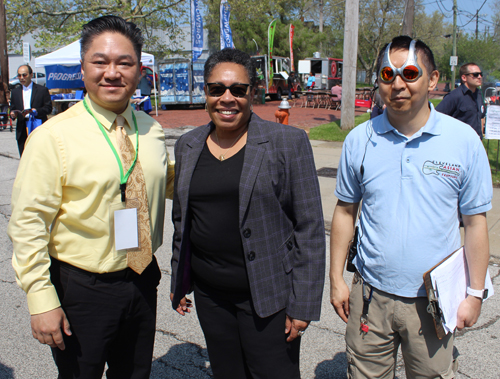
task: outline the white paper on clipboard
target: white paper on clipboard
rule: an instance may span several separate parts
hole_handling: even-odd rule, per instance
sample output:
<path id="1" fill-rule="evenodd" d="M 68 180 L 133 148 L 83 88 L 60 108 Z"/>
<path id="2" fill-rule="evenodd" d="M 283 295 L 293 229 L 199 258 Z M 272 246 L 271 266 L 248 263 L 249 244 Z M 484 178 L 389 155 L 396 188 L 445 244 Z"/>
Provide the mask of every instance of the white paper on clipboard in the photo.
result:
<path id="1" fill-rule="evenodd" d="M 457 325 L 457 313 L 459 305 L 467 296 L 466 290 L 469 283 L 469 277 L 464 249 L 463 246 L 430 273 L 433 287 L 437 292 L 438 302 L 444 318 L 444 328 L 447 333 L 454 331 Z M 494 291 L 489 271 L 487 271 L 484 288 L 488 289 L 488 298 L 494 294 Z"/>

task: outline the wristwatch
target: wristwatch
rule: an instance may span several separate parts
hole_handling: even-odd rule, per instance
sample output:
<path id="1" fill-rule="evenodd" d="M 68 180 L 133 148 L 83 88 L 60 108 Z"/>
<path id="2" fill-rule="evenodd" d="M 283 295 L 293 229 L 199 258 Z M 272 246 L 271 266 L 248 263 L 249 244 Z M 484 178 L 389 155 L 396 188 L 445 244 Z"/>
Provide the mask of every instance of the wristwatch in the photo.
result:
<path id="1" fill-rule="evenodd" d="M 488 289 L 476 290 L 469 287 L 467 287 L 467 294 L 478 298 L 482 300 L 486 299 L 488 296 Z"/>

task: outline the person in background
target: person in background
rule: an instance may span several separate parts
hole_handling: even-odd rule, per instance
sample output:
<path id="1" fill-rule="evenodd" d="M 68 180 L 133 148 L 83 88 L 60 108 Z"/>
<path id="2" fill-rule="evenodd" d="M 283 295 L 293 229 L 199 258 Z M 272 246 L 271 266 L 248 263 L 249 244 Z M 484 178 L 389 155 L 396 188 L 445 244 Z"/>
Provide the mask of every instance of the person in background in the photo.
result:
<path id="1" fill-rule="evenodd" d="M 50 346 L 61 379 L 73 378 L 100 379 L 107 363 L 106 377 L 112 379 L 146 379 L 150 377 L 156 327 L 157 288 L 161 275 L 154 253 L 162 243 L 165 206 L 165 198 L 172 196 L 174 173 L 165 146 L 163 129 L 155 120 L 141 112 L 134 112 L 128 102 L 139 82 L 140 60 L 143 38 L 136 25 L 115 16 L 105 16 L 93 20 L 83 26 L 81 37 L 81 57 L 83 81 L 88 92 L 84 100 L 40 126 L 29 136 L 18 170 L 12 193 L 12 214 L 8 228 L 14 251 L 12 261 L 18 284 L 26 292 L 33 336 L 39 342 Z"/>
<path id="2" fill-rule="evenodd" d="M 306 90 L 312 90 L 314 88 L 315 82 L 315 77 L 313 73 L 311 72 L 309 75 L 308 80 L 307 78 Z"/>
<path id="3" fill-rule="evenodd" d="M 190 302 L 184 296 L 193 289 L 198 317 L 205 336 L 212 371 L 216 379 L 273 378 L 299 379 L 300 375 L 299 364 L 300 340 L 311 320 L 318 320 L 320 315 L 325 265 L 325 238 L 319 185 L 311 146 L 304 130 L 263 120 L 251 111 L 256 82 L 256 70 L 249 55 L 236 49 L 223 49 L 210 56 L 205 63 L 204 75 L 207 110 L 212 121 L 180 137 L 175 146 L 176 175 L 172 216 L 174 225 L 171 290 L 172 307 L 182 316 L 190 311 Z"/>
<path id="4" fill-rule="evenodd" d="M 22 156 L 25 144 L 27 138 L 26 121 L 32 113 L 36 119 L 41 119 L 42 123 L 47 122 L 47 115 L 51 113 L 52 109 L 52 104 L 50 94 L 47 88 L 32 82 L 33 71 L 29 65 L 23 65 L 18 68 L 18 78 L 21 86 L 12 90 L 11 95 L 11 110 L 10 115 L 13 120 L 17 119 L 16 132 L 16 138 L 18 145 L 19 154 Z"/>
<path id="5" fill-rule="evenodd" d="M 457 329 L 473 326 L 480 315 L 489 256 L 488 230 L 485 212 L 491 209 L 492 189 L 491 171 L 484 147 L 468 125 L 436 111 L 428 100 L 428 93 L 435 88 L 439 77 L 432 52 L 423 42 L 414 40 L 407 36 L 398 36 L 381 50 L 377 60 L 379 92 L 386 106 L 383 114 L 358 126 L 350 132 L 344 143 L 338 170 L 335 194 L 339 199 L 333 215 L 331 235 L 331 267 L 330 274 L 331 302 L 336 312 L 347 324 L 346 337 L 349 378 L 395 378 L 397 351 L 401 345 L 407 378 L 454 378 L 457 370 L 457 353 L 453 345 L 454 333 L 438 339 L 432 315 L 427 312 L 428 301 L 422 275 L 461 246 L 458 211 L 463 213 L 465 246 L 470 282 L 466 299 L 461 302 L 457 314 Z M 343 277 L 349 243 L 353 237 L 354 227 L 360 203 L 361 207 L 358 238 L 355 242 L 358 251 L 353 261 L 356 270 L 350 291 Z"/>
<path id="6" fill-rule="evenodd" d="M 377 89 L 377 91 L 375 91 L 375 95 L 374 100 L 372 104 L 372 108 L 370 116 L 371 119 L 378 116 L 382 114 L 385 108 L 385 105 L 382 99 Z"/>
<path id="7" fill-rule="evenodd" d="M 342 95 L 342 84 L 341 82 L 337 82 L 337 84 L 331 88 L 331 94 L 333 95 L 337 95 L 338 102 L 339 101 L 341 101 Z"/>
<path id="8" fill-rule="evenodd" d="M 441 102 L 436 106 L 436 110 L 453 117 L 471 126 L 482 140 L 484 132 L 483 122 L 485 115 L 485 111 L 480 87 L 482 83 L 483 74 L 477 64 L 471 62 L 461 66 L 459 70 L 461 85 L 445 96 Z"/>
<path id="9" fill-rule="evenodd" d="M 139 88 L 141 92 L 141 96 L 151 96 L 151 90 L 153 87 L 153 83 L 152 79 L 148 76 L 147 71 L 147 70 L 144 66 L 141 71 L 141 75 L 139 83 L 137 87 L 138 90 Z"/>

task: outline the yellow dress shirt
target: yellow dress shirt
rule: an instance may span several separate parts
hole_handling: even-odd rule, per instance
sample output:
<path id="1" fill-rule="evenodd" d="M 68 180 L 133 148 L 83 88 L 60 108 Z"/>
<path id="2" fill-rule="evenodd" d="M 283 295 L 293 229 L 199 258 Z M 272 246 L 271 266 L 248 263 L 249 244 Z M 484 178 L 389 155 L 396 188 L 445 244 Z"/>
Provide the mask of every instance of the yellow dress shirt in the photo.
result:
<path id="1" fill-rule="evenodd" d="M 126 268 L 126 252 L 118 251 L 114 248 L 113 211 L 121 202 L 119 166 L 109 145 L 93 117 L 85 109 L 82 101 L 65 112 L 49 120 L 30 134 L 18 170 L 12 193 L 12 214 L 8 227 L 8 234 L 14 244 L 13 263 L 18 284 L 27 294 L 28 306 L 31 314 L 39 314 L 59 307 L 60 303 L 55 289 L 50 280 L 50 256 L 90 272 L 101 273 L 118 271 Z M 165 198 L 173 198 L 174 166 L 169 160 L 164 141 L 164 132 L 158 123 L 143 112 L 135 112 L 139 134 L 139 158 L 145 177 L 150 216 L 153 254 L 162 243 L 165 203 Z M 117 115 L 95 104 L 87 96 L 86 101 L 93 113 L 103 126 L 110 139 L 118 152 L 113 124 Z M 135 148 L 137 143 L 130 104 L 122 114 L 127 121 L 126 129 Z"/>

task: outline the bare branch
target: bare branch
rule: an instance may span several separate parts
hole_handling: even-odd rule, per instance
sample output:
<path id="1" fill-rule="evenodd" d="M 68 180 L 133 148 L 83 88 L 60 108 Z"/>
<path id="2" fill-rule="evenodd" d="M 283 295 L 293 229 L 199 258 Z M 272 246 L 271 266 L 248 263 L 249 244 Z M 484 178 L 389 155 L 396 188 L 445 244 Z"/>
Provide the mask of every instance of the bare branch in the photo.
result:
<path id="1" fill-rule="evenodd" d="M 113 9 L 116 7 L 114 6 L 98 5 L 100 6 L 95 6 L 83 9 L 74 10 L 70 10 L 54 12 L 48 11 L 44 9 L 36 10 L 32 13 L 33 15 L 42 14 L 50 16 L 68 16 L 75 15 L 88 12 L 93 12 L 101 10 L 108 10 Z"/>

